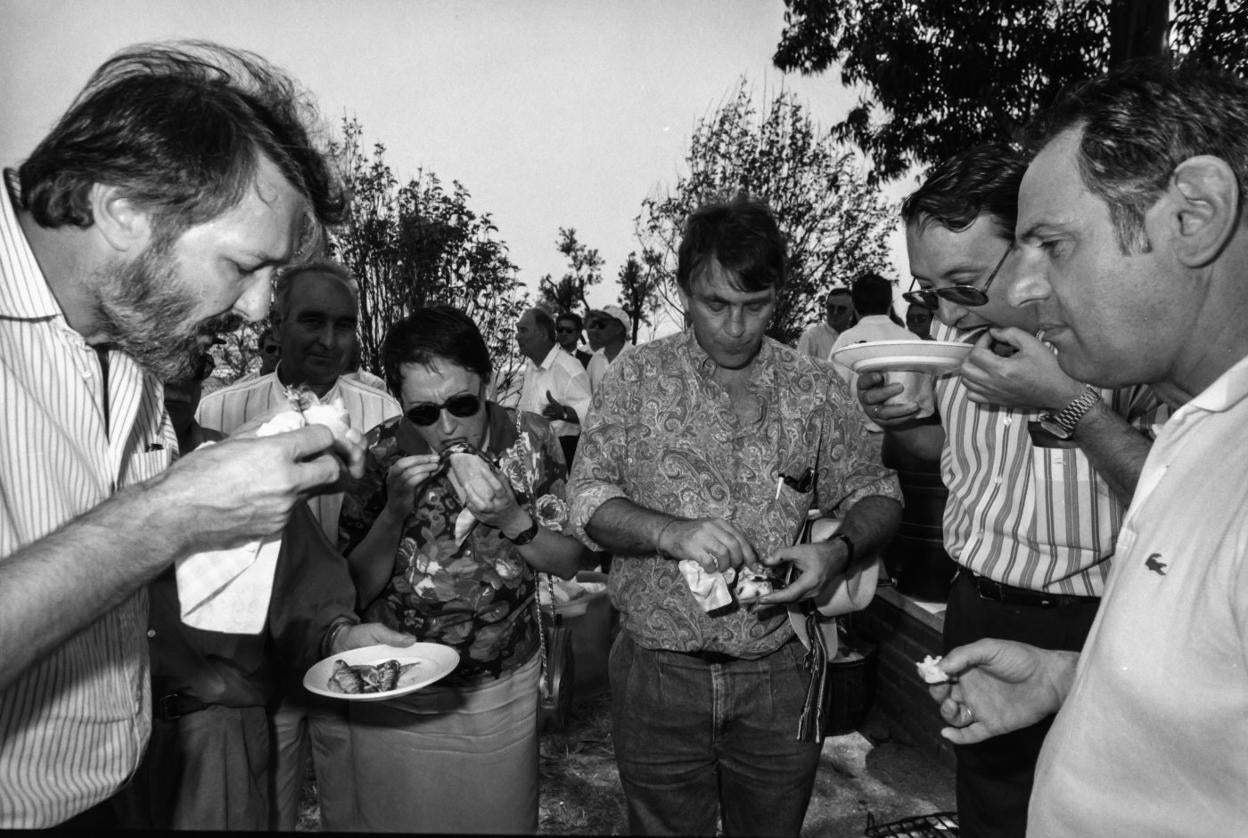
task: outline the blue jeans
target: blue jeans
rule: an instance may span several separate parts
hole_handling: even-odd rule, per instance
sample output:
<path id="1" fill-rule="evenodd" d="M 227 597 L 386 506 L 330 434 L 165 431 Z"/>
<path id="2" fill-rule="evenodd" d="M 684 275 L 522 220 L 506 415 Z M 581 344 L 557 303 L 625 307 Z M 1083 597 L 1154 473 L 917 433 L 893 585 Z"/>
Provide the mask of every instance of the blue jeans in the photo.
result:
<path id="1" fill-rule="evenodd" d="M 803 664 L 805 649 L 796 639 L 763 659 L 710 662 L 694 655 L 643 649 L 622 630 L 609 657 L 614 748 L 627 804 L 630 833 L 649 835 L 715 835 L 721 813 L 725 835 L 799 835 L 812 790 L 822 746 L 797 741 L 795 737 L 809 678 Z"/>

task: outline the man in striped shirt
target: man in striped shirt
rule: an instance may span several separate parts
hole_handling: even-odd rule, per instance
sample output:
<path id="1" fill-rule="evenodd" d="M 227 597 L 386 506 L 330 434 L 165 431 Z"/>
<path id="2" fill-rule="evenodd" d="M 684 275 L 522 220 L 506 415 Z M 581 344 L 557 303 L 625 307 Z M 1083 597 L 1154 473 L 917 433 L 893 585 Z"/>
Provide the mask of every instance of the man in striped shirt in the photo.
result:
<path id="1" fill-rule="evenodd" d="M 205 428 L 227 434 L 288 406 L 287 387 L 304 386 L 324 401 L 340 400 L 350 416 L 352 426 L 366 431 L 401 414 L 401 407 L 393 397 L 344 375 L 355 345 L 358 310 L 358 282 L 344 267 L 331 262 L 313 262 L 288 271 L 277 281 L 273 319 L 282 350 L 277 368 L 267 376 L 226 387 L 203 398 L 195 418 Z M 294 830 L 309 746 L 317 773 L 322 822 L 329 830 L 350 828 L 354 795 L 346 766 L 349 740 L 342 703 L 315 699 L 301 687 L 302 671 L 287 670 L 270 660 L 281 698 L 270 714 L 274 759 L 273 801 L 279 829 Z M 330 545 L 336 545 L 341 492 L 313 497 L 309 503 Z M 339 555 L 318 550 L 297 558 L 303 563 L 335 562 L 340 568 L 311 568 L 307 571 L 348 578 L 345 560 Z M 308 601 L 309 619 L 317 603 Z"/>
<path id="2" fill-rule="evenodd" d="M 203 550 L 238 546 L 281 530 L 295 506 L 362 466 L 362 436 L 353 429 L 338 437 L 320 425 L 264 439 L 226 441 L 187 456 L 166 470 L 177 444 L 162 404 L 161 381 L 193 368 L 200 335 L 239 319 L 259 320 L 267 314 L 272 275 L 314 244 L 321 226 L 341 217 L 341 192 L 309 135 L 292 82 L 257 56 L 204 44 L 148 45 L 127 49 L 102 65 L 62 119 L 15 173 L 7 173 L 0 201 L 0 666 L 0 828 L 108 825 L 106 802 L 137 766 L 147 740 L 151 714 L 146 642 L 146 583 L 175 560 Z"/>
<path id="3" fill-rule="evenodd" d="M 1152 441 L 1148 434 L 1160 404 L 1144 386 L 1102 391 L 1087 387 L 1062 371 L 1052 350 L 1036 337 L 1035 311 L 1011 308 L 1005 300 L 1005 283 L 992 284 L 997 274 L 1013 270 L 1013 232 L 1025 157 L 1004 145 L 988 145 L 967 151 L 934 168 L 925 184 L 903 203 L 911 271 L 921 290 L 912 296 L 938 310 L 938 340 L 974 339 L 975 347 L 958 374 L 938 378 L 935 387 L 940 424 L 913 421 L 913 407 L 882 405 L 900 386 L 885 386 L 879 372 L 859 378 L 859 398 L 867 411 L 910 456 L 939 460 L 949 493 L 943 522 L 946 551 L 959 565 L 943 621 L 946 650 L 987 636 L 1021 640 L 1051 649 L 1079 650 L 1095 616 L 1119 526 Z M 1051 718 L 997 739 L 957 748 L 957 793 L 960 827 L 967 836 L 1023 836 L 1035 763 Z"/>

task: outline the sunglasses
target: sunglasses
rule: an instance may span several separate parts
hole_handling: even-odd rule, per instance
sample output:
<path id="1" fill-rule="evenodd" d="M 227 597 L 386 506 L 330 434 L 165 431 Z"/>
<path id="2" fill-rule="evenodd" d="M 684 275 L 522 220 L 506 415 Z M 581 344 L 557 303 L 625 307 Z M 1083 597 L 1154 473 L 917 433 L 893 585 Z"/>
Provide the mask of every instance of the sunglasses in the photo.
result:
<path id="1" fill-rule="evenodd" d="M 571 327 L 557 327 L 555 332 L 562 333 L 573 334 L 579 331 L 575 328 Z"/>
<path id="2" fill-rule="evenodd" d="M 938 309 L 939 301 L 943 299 L 953 304 L 972 307 L 982 306 L 988 302 L 988 288 L 1000 271 L 1013 248 L 1012 242 L 1007 248 L 981 288 L 977 288 L 970 285 L 957 285 L 936 289 L 925 289 L 909 290 L 901 296 L 908 303 L 921 305 L 934 311 Z M 917 276 L 912 282 L 912 289 L 917 280 Z"/>
<path id="3" fill-rule="evenodd" d="M 479 396 L 471 394 L 463 394 L 452 397 L 440 404 L 420 403 L 414 405 L 406 411 L 405 415 L 414 424 L 418 426 L 430 426 L 438 421 L 442 409 L 446 409 L 452 416 L 459 418 L 466 418 L 476 415 L 481 408 L 481 400 Z"/>
<path id="4" fill-rule="evenodd" d="M 261 350 L 263 354 L 268 355 L 277 354 L 280 350 L 280 346 L 271 344 L 263 346 Z"/>

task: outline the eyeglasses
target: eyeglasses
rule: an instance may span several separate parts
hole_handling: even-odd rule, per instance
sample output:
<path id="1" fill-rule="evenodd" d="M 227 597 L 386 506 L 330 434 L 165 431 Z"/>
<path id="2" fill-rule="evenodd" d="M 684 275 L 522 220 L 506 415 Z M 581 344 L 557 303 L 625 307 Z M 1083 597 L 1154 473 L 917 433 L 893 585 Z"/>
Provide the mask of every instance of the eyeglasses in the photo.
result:
<path id="1" fill-rule="evenodd" d="M 406 417 L 414 424 L 418 426 L 427 426 L 432 425 L 438 421 L 442 409 L 446 409 L 453 417 L 466 418 L 476 415 L 481 408 L 481 400 L 479 396 L 471 394 L 460 394 L 452 397 L 440 404 L 424 403 L 415 404 L 406 411 Z"/>
<path id="2" fill-rule="evenodd" d="M 972 307 L 981 306 L 988 302 L 988 289 L 1014 248 L 1012 242 L 1007 248 L 981 288 L 977 288 L 970 285 L 956 285 L 935 289 L 925 289 L 909 290 L 901 296 L 908 303 L 920 305 L 937 311 L 940 299 L 959 305 Z M 917 280 L 917 276 L 912 282 L 912 289 Z"/>

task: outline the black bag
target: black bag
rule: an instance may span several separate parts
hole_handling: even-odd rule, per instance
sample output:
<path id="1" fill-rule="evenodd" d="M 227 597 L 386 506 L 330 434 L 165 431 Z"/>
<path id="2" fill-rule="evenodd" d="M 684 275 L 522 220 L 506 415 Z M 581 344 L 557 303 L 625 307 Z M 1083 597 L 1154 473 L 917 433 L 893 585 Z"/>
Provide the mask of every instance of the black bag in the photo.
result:
<path id="1" fill-rule="evenodd" d="M 534 598 L 541 635 L 540 645 L 542 658 L 539 697 L 539 729 L 564 730 L 570 722 L 573 696 L 575 662 L 571 629 L 563 624 L 563 617 L 554 610 L 553 584 L 547 575 L 546 581 L 550 599 L 549 610 L 540 603 L 540 594 Z"/>

